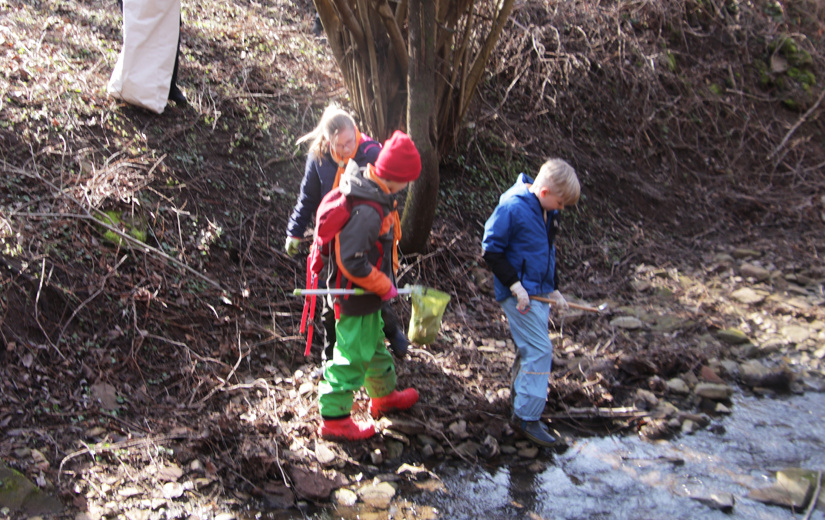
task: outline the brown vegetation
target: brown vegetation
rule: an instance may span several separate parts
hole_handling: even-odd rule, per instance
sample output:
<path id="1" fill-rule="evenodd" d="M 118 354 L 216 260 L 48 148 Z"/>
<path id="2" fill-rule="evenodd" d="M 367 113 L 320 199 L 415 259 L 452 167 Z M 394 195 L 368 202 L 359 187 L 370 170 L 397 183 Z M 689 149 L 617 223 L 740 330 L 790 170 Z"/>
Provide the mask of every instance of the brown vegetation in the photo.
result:
<path id="1" fill-rule="evenodd" d="M 119 49 L 120 19 L 114 4 L 52 0 L 30 3 L 12 0 L 0 4 L 0 166 L 0 228 L 2 303 L 0 307 L 0 458 L 63 499 L 68 511 L 115 516 L 155 498 L 171 511 L 218 511 L 260 500 L 264 507 L 286 507 L 298 499 L 326 500 L 330 489 L 354 475 L 393 472 L 401 461 L 427 461 L 415 434 L 381 436 L 360 446 L 337 446 L 316 442 L 317 413 L 313 399 L 320 349 L 305 360 L 298 327 L 302 303 L 289 293 L 303 283 L 304 265 L 280 251 L 302 170 L 303 154 L 293 142 L 313 126 L 326 101 L 347 99 L 327 47 L 311 37 L 308 2 L 185 4 L 180 82 L 192 105 L 155 116 L 107 98 L 104 88 Z M 492 60 L 469 124 L 445 164 L 439 207 L 428 252 L 406 257 L 400 281 L 438 287 L 453 296 L 439 341 L 397 362 L 401 384 L 420 387 L 423 401 L 403 418 L 438 441 L 447 454 L 471 461 L 514 462 L 490 449 L 458 449 L 468 439 L 486 447 L 513 442 L 507 421 L 508 333 L 479 257 L 480 228 L 500 194 L 520 171 L 534 171 L 546 156 L 561 155 L 578 168 L 585 190 L 578 208 L 566 215 L 559 245 L 564 293 L 590 303 L 609 302 L 608 315 L 577 314 L 552 321 L 557 360 L 547 412 L 567 436 L 616 431 L 638 432 L 651 423 L 645 414 L 621 412 L 636 406 L 640 387 L 692 410 L 700 402 L 670 396 L 664 381 L 749 353 L 718 340 L 716 331 L 739 327 L 757 343 L 784 326 L 822 324 L 825 131 L 822 115 L 825 12 L 816 2 L 663 1 L 659 2 L 519 2 Z M 772 351 L 791 360 L 794 374 L 822 374 L 821 359 L 787 343 Z M 771 297 L 750 306 L 729 298 L 735 289 L 751 285 Z M 386 455 L 398 438 L 413 439 L 397 460 L 374 465 L 375 449 Z M 765 281 L 743 272 L 736 251 L 771 273 Z M 635 332 L 609 325 L 611 318 L 634 316 L 644 324 Z M 192 483 L 182 494 L 164 483 Z M 581 408 L 615 409 L 582 417 Z M 409 317 L 408 302 L 397 302 L 400 315 Z M 185 475 L 172 478 L 164 468 L 177 468 Z"/>

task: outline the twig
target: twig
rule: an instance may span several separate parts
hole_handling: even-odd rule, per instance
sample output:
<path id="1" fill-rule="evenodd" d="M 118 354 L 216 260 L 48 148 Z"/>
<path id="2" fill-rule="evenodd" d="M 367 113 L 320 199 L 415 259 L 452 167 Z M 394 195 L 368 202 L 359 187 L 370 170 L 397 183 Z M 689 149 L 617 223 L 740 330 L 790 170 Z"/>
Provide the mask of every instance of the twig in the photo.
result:
<path id="1" fill-rule="evenodd" d="M 804 114 L 796 122 L 787 133 L 776 149 L 767 156 L 767 160 L 771 160 L 783 149 L 787 142 L 793 134 L 807 119 L 819 106 L 825 98 L 825 90 L 824 88 L 819 97 L 813 106 Z"/>
<path id="2" fill-rule="evenodd" d="M 813 512 L 816 508 L 818 503 L 821 490 L 822 482 L 822 471 L 818 471 L 817 476 L 817 482 L 815 491 L 810 503 L 802 520 L 809 520 Z"/>

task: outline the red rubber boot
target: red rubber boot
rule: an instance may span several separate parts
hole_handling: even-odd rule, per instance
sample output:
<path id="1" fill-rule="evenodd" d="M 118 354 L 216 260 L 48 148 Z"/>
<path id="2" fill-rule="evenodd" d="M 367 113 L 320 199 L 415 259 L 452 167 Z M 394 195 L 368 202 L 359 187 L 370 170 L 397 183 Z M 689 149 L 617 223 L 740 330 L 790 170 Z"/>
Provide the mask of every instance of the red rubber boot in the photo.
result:
<path id="1" fill-rule="evenodd" d="M 372 398 L 370 402 L 370 413 L 373 418 L 378 418 L 384 414 L 389 412 L 410 409 L 419 399 L 419 393 L 413 388 L 409 388 L 402 391 L 394 390 L 386 396 L 378 398 Z"/>
<path id="2" fill-rule="evenodd" d="M 368 439 L 375 434 L 375 427 L 371 424 L 361 423 L 355 422 L 350 416 L 342 419 L 324 419 L 319 429 L 319 435 L 326 440 L 339 441 L 356 441 Z"/>

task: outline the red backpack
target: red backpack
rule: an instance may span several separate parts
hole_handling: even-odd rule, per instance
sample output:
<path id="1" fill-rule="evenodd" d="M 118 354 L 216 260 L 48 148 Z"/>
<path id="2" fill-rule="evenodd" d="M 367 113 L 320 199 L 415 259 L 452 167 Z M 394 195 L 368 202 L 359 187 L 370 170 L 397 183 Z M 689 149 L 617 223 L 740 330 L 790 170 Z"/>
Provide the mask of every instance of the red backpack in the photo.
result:
<path id="1" fill-rule="evenodd" d="M 333 241 L 349 220 L 354 206 L 363 204 L 374 208 L 378 213 L 380 218 L 384 218 L 383 209 L 379 203 L 370 199 L 351 198 L 342 193 L 339 188 L 335 188 L 326 194 L 319 205 L 316 216 L 314 240 L 307 258 L 307 289 L 317 289 L 319 276 L 324 266 L 323 258 L 335 254 L 332 250 Z M 307 342 L 304 356 L 309 356 L 314 329 L 314 323 L 316 295 L 305 295 L 305 302 L 302 315 L 300 333 L 307 332 Z"/>

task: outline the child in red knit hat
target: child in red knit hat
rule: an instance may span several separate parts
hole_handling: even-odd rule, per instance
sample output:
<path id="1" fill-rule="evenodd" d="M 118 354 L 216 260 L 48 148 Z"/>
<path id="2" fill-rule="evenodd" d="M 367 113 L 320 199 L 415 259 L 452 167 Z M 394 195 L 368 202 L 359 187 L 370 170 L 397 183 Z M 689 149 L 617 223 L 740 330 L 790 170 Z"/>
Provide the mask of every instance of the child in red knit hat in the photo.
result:
<path id="1" fill-rule="evenodd" d="M 376 428 L 370 423 L 355 422 L 351 416 L 354 392 L 364 386 L 370 398 L 370 413 L 374 419 L 392 411 L 408 409 L 418 401 L 418 392 L 412 388 L 401 391 L 396 390 L 396 375 L 392 357 L 383 345 L 381 308 L 383 303 L 396 296 L 395 275 L 397 268 L 397 242 L 401 236 L 395 196 L 419 176 L 421 169 L 420 156 L 411 138 L 397 130 L 385 144 L 375 164 L 362 169 L 354 162 L 349 163 L 338 187 L 345 196 L 372 201 L 372 204 L 354 204 L 350 218 L 335 239 L 333 247 L 336 262 L 330 262 L 328 286 L 364 288 L 369 293 L 361 296 L 329 297 L 336 310 L 336 341 L 333 354 L 324 361 L 324 379 L 319 384 L 319 405 L 322 422 L 319 435 L 327 440 L 361 440 L 373 436 Z"/>

